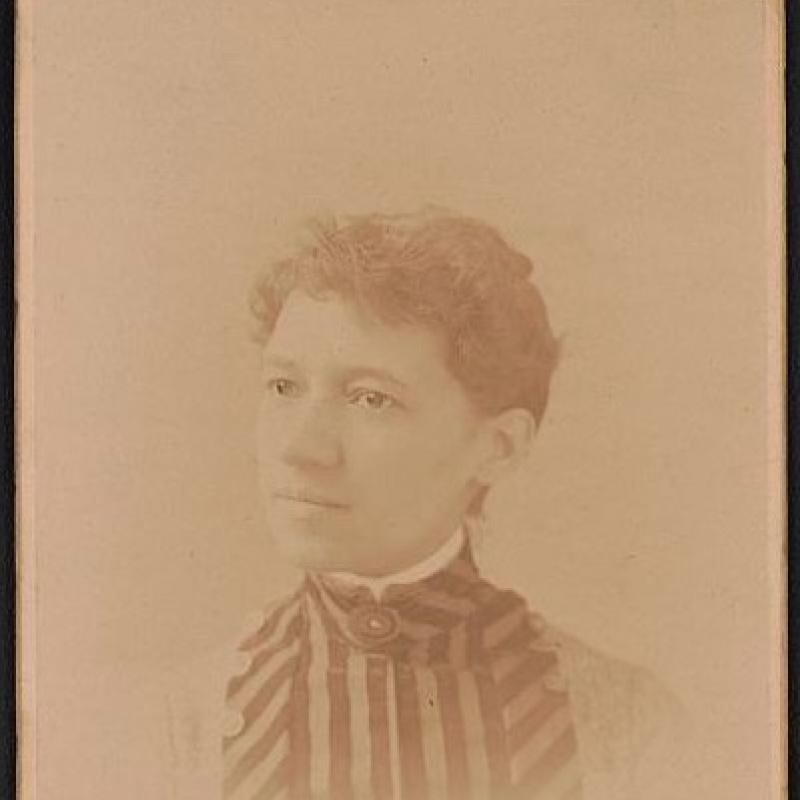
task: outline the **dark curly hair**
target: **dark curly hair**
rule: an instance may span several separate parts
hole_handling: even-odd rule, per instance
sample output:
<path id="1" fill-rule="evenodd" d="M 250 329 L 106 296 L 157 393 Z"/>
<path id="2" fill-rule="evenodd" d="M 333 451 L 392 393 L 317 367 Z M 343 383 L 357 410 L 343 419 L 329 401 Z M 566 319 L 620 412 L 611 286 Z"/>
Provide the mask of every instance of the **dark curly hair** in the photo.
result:
<path id="1" fill-rule="evenodd" d="M 559 345 L 551 330 L 544 301 L 530 279 L 533 263 L 524 255 L 510 247 L 496 231 L 480 221 L 452 213 L 428 210 L 414 214 L 390 215 L 372 214 L 347 218 L 344 222 L 316 222 L 311 225 L 312 243 L 293 256 L 273 264 L 255 286 L 251 306 L 259 324 L 259 337 L 266 341 L 289 293 L 298 288 L 317 298 L 333 293 L 352 300 L 388 324 L 418 323 L 445 336 L 448 366 L 481 413 L 495 413 L 514 406 L 529 409 L 539 425 L 546 407 L 551 376 L 558 360 Z"/>

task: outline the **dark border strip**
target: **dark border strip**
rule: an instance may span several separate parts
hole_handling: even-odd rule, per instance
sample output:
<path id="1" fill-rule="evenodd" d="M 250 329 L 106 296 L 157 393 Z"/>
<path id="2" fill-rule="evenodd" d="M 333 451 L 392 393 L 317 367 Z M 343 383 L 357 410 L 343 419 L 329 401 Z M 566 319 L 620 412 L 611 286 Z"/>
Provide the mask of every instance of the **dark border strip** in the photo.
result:
<path id="1" fill-rule="evenodd" d="M 16 770 L 15 691 L 15 609 L 14 433 L 14 337 L 15 315 L 14 288 L 14 108 L 15 2 L 0 2 L 0 73 L 2 77 L 2 100 L 0 104 L 0 178 L 3 201 L 0 210 L 0 303 L 3 312 L 0 333 L 0 434 L 2 441 L 0 448 L 0 471 L 3 477 L 0 492 L 0 511 L 4 520 L 0 530 L 0 663 L 1 670 L 0 707 L 4 733 L 0 750 L 0 797 L 15 797 Z"/>

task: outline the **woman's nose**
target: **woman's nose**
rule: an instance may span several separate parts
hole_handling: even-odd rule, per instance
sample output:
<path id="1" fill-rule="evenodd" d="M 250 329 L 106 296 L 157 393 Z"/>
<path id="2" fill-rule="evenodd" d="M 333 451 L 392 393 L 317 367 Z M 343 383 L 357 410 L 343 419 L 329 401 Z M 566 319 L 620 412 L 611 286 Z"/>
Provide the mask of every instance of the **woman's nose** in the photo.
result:
<path id="1" fill-rule="evenodd" d="M 319 404 L 309 404 L 307 408 L 297 412 L 295 419 L 288 423 L 284 431 L 281 456 L 283 461 L 292 467 L 303 468 L 330 469 L 340 464 L 342 460 L 342 447 L 337 424 L 330 413 Z"/>

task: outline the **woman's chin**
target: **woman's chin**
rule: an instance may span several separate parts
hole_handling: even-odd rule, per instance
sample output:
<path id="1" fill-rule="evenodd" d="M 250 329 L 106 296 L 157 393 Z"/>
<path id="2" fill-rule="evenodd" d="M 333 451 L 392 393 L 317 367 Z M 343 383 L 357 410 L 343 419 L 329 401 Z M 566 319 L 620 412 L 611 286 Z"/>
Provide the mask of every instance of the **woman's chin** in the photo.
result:
<path id="1" fill-rule="evenodd" d="M 315 524 L 312 520 L 284 519 L 273 519 L 270 526 L 274 543 L 284 558 L 298 568 L 313 571 L 340 571 L 348 569 L 348 548 L 346 539 L 334 527 Z"/>

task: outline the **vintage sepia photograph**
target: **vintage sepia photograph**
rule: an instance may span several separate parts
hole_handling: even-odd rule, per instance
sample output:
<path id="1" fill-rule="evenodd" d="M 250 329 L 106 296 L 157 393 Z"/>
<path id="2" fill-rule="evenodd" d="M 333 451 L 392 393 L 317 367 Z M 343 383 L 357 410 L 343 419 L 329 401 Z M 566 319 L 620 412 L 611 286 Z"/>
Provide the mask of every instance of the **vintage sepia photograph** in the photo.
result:
<path id="1" fill-rule="evenodd" d="M 782 7 L 758 0 L 612 0 L 603 4 L 551 2 L 266 2 L 77 0 L 69 5 L 21 3 L 18 27 L 18 343 L 19 797 L 34 800 L 646 800 L 777 800 L 785 795 L 784 444 Z"/>

